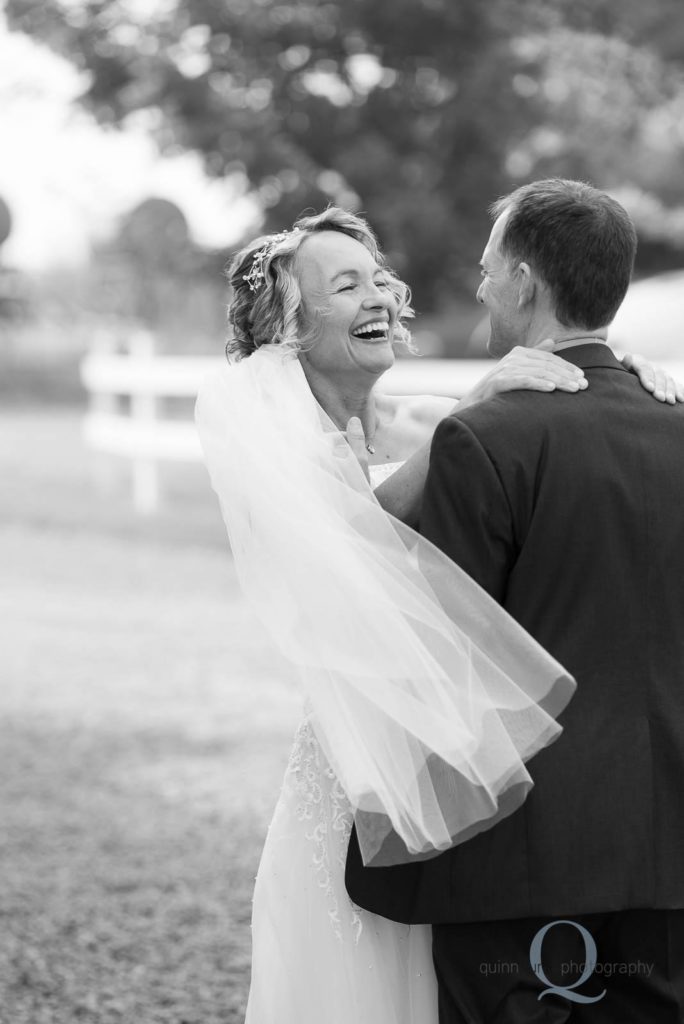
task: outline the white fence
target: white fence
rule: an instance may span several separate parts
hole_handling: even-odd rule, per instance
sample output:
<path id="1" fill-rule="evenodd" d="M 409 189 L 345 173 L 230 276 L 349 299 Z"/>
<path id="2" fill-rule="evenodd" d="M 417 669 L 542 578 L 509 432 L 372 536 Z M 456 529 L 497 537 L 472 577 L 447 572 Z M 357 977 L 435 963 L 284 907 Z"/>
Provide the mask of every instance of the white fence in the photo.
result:
<path id="1" fill-rule="evenodd" d="M 160 414 L 160 400 L 169 397 L 192 398 L 196 396 L 201 380 L 211 368 L 220 365 L 222 357 L 155 356 L 153 338 L 142 332 L 127 341 L 130 354 L 116 354 L 106 350 L 95 351 L 86 357 L 81 366 L 81 379 L 91 399 L 83 427 L 85 443 L 95 450 L 127 458 L 131 461 L 134 506 L 141 515 L 153 514 L 159 504 L 159 461 L 199 461 L 202 455 L 193 420 L 165 420 Z M 383 390 L 395 394 L 441 394 L 458 398 L 471 388 L 493 365 L 490 360 L 443 360 L 417 357 L 399 360 L 383 378 Z M 684 381 L 684 362 L 663 364 L 676 379 Z M 129 396 L 130 412 L 120 410 L 119 396 Z"/>
<path id="2" fill-rule="evenodd" d="M 159 503 L 159 461 L 199 461 L 202 455 L 193 420 L 165 420 L 160 414 L 160 398 L 195 398 L 202 379 L 211 368 L 220 365 L 222 357 L 155 356 L 153 339 L 142 332 L 128 340 L 129 355 L 97 350 L 85 357 L 81 365 L 81 379 L 89 395 L 89 408 L 83 423 L 83 434 L 86 444 L 97 451 L 128 458 L 131 462 L 133 497 L 136 510 L 145 516 L 154 513 Z M 383 377 L 383 390 L 396 394 L 442 394 L 460 397 L 493 365 L 487 360 L 460 361 L 416 358 L 401 360 Z M 129 396 L 130 411 L 120 410 L 119 396 Z"/>

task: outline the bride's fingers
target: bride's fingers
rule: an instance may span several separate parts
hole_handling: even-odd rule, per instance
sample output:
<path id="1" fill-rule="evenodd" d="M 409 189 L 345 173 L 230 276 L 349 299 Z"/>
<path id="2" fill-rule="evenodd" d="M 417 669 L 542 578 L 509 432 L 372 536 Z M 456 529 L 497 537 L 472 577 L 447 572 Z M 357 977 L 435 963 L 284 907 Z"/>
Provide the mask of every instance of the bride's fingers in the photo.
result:
<path id="1" fill-rule="evenodd" d="M 584 390 L 587 386 L 587 381 L 583 370 L 559 358 L 547 354 L 550 361 L 538 360 L 530 360 L 518 356 L 507 365 L 501 365 L 500 374 L 502 379 L 506 380 L 509 375 L 517 382 L 522 375 L 537 382 L 545 381 L 560 389 L 569 391 Z M 513 387 L 521 385 L 517 383 Z M 535 383 L 535 389 L 539 389 Z"/>
<path id="2" fill-rule="evenodd" d="M 646 389 L 653 392 L 655 398 L 661 401 L 673 405 L 684 402 L 684 387 L 678 382 L 668 373 L 662 369 L 656 368 L 653 372 L 654 383 Z"/>
<path id="3" fill-rule="evenodd" d="M 587 388 L 588 384 L 586 378 L 569 380 L 565 379 L 555 380 L 550 377 L 532 373 L 528 374 L 520 373 L 502 377 L 499 383 L 498 391 L 523 390 L 533 390 L 550 392 L 555 390 L 559 390 L 571 393 L 576 393 Z"/>
<path id="4" fill-rule="evenodd" d="M 656 370 L 656 389 L 655 394 L 657 398 L 661 392 L 664 401 L 671 405 L 677 404 L 677 384 L 670 374 L 663 370 Z"/>
<path id="5" fill-rule="evenodd" d="M 660 402 L 665 402 L 666 398 L 666 388 L 665 375 L 662 370 L 651 365 L 644 361 L 643 367 L 637 362 L 635 368 L 640 381 L 645 388 Z"/>
<path id="6" fill-rule="evenodd" d="M 347 441 L 354 454 L 361 466 L 367 479 L 370 480 L 370 474 L 368 466 L 368 453 L 366 447 L 366 441 L 361 420 L 357 417 L 351 417 L 347 424 L 346 433 Z"/>
<path id="7" fill-rule="evenodd" d="M 556 384 L 556 388 L 559 390 L 574 392 L 586 390 L 588 387 L 588 381 L 583 374 L 570 381 L 562 381 Z"/>
<path id="8" fill-rule="evenodd" d="M 583 370 L 552 352 L 539 348 L 529 349 L 521 347 L 516 347 L 500 362 L 500 367 L 513 366 L 534 373 L 538 371 L 551 374 L 552 379 L 560 381 L 582 379 L 584 375 Z"/>
<path id="9" fill-rule="evenodd" d="M 583 371 L 568 361 L 561 358 L 550 351 L 538 348 L 530 349 L 519 346 L 514 348 L 465 396 L 461 404 L 485 399 L 501 392 L 522 389 L 550 392 L 556 389 L 571 393 L 586 389 L 588 385 Z"/>
<path id="10" fill-rule="evenodd" d="M 662 369 L 657 368 L 655 372 L 655 387 L 654 396 L 660 401 L 664 402 L 668 401 L 668 376 Z"/>
<path id="11" fill-rule="evenodd" d="M 655 367 L 641 356 L 634 355 L 631 359 L 631 366 L 645 390 L 649 391 L 658 401 L 674 404 L 674 395 L 673 382 L 667 373 L 659 367 Z"/>
<path id="12" fill-rule="evenodd" d="M 626 354 L 622 361 L 624 366 L 630 371 L 636 375 L 642 387 L 660 401 L 664 402 L 666 398 L 666 387 L 663 373 L 644 358 L 637 354 Z"/>
<path id="13" fill-rule="evenodd" d="M 626 369 L 636 374 L 642 386 L 658 400 L 670 404 L 675 404 L 679 402 L 684 402 L 684 386 L 659 367 L 655 367 L 643 357 L 635 354 L 625 354 L 621 360 Z"/>
<path id="14" fill-rule="evenodd" d="M 670 404 L 674 405 L 684 401 L 684 388 L 672 377 L 668 374 L 666 374 L 666 401 Z"/>

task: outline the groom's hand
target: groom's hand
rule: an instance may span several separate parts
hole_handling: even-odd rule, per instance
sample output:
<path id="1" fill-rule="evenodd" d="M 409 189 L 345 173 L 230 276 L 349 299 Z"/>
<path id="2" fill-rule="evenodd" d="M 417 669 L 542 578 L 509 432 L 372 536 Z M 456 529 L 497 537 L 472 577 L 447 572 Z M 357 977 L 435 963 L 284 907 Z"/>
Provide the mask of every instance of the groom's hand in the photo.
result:
<path id="1" fill-rule="evenodd" d="M 557 390 L 573 393 L 586 389 L 588 385 L 583 370 L 550 351 L 554 341 L 546 340 L 535 348 L 515 347 L 492 368 L 460 402 L 458 408 L 462 409 L 476 402 L 493 397 L 497 393 L 521 389 L 549 392 Z"/>

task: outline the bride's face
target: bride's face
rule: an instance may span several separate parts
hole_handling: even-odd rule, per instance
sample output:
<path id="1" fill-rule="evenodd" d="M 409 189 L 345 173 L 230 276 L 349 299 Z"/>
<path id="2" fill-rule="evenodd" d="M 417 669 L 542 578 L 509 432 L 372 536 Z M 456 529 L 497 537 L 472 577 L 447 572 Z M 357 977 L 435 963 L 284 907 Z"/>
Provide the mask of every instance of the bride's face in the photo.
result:
<path id="1" fill-rule="evenodd" d="M 349 236 L 336 231 L 324 231 L 311 236 L 303 242 L 297 256 L 297 268 L 307 331 L 312 331 L 315 339 L 313 345 L 301 356 L 315 369 L 328 376 L 342 375 L 361 370 L 378 376 L 394 364 L 394 353 L 392 345 L 398 310 L 386 271 L 378 265 L 364 245 Z"/>

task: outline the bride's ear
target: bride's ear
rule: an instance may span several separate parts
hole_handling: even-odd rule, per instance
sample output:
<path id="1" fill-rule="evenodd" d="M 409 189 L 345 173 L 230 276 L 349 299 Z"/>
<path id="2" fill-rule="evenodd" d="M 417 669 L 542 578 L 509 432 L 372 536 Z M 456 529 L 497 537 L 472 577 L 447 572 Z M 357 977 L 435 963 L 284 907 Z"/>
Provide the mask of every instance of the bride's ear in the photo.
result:
<path id="1" fill-rule="evenodd" d="M 521 309 L 530 303 L 534 298 L 536 291 L 536 282 L 530 266 L 526 262 L 521 262 L 518 266 L 517 271 L 519 279 L 519 287 L 518 308 Z"/>

